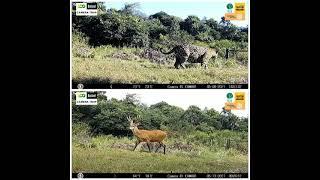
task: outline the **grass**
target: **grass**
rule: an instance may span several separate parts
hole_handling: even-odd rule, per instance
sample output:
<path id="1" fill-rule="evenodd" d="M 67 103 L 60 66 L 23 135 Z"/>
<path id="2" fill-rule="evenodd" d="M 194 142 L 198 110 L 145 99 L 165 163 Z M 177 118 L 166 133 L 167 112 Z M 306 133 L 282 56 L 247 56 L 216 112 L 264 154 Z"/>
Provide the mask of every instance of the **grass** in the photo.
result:
<path id="1" fill-rule="evenodd" d="M 72 166 L 73 172 L 100 173 L 171 173 L 208 173 L 239 172 L 247 172 L 247 161 L 245 156 L 230 157 L 223 153 L 209 154 L 206 156 L 195 157 L 185 156 L 180 156 L 176 154 L 168 154 L 164 155 L 159 153 L 142 152 L 110 148 L 103 149 L 91 148 L 86 149 L 77 147 L 78 148 L 73 148 L 73 157 Z"/>
<path id="2" fill-rule="evenodd" d="M 168 141 L 166 155 L 162 154 L 162 149 L 157 152 L 159 153 L 151 152 L 153 153 L 148 152 L 145 144 L 139 145 L 135 151 L 132 151 L 134 144 L 134 140 L 126 138 L 117 138 L 110 136 L 102 136 L 91 139 L 93 146 L 89 147 L 84 147 L 73 141 L 72 156 L 72 172 L 99 173 L 181 173 L 248 173 L 248 162 L 246 153 L 242 153 L 232 148 L 227 150 L 223 148 L 212 148 L 196 145 L 191 150 L 175 149 L 172 145 L 173 140 Z"/>
<path id="3" fill-rule="evenodd" d="M 117 48 L 109 45 L 97 47 L 92 47 L 88 45 L 88 39 L 80 33 L 75 33 L 73 36 L 73 48 L 72 53 L 73 55 L 72 66 L 73 83 L 96 84 L 118 83 L 121 84 L 145 84 L 149 83 L 156 84 L 211 84 L 219 83 L 224 84 L 245 84 L 248 80 L 248 67 L 244 64 L 235 59 L 227 59 L 219 58 L 216 60 L 211 60 L 208 64 L 209 69 L 205 69 L 197 65 L 191 63 L 187 69 L 175 69 L 173 65 L 175 60 L 171 58 L 163 63 L 156 63 L 152 60 L 142 58 L 141 54 L 144 50 L 140 48 Z"/>
<path id="4" fill-rule="evenodd" d="M 135 60 L 123 60 L 110 57 L 105 57 L 103 58 L 73 58 L 73 81 L 76 83 L 95 84 L 118 83 L 149 83 L 158 84 L 162 83 L 171 84 L 204 84 L 208 83 L 212 84 L 217 83 L 224 83 L 228 84 L 237 83 L 241 84 L 246 83 L 248 74 L 247 67 L 241 65 L 230 67 L 217 67 L 211 66 L 207 69 L 196 67 L 184 69 L 175 69 L 173 65 L 157 64 L 145 59 Z"/>

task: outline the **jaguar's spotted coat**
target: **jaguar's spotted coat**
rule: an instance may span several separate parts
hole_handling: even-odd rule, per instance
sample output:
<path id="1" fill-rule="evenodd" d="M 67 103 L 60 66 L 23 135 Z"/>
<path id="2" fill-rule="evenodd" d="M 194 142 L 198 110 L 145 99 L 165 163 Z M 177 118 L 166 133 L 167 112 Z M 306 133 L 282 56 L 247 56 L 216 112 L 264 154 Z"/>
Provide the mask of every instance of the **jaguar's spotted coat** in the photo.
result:
<path id="1" fill-rule="evenodd" d="M 185 68 L 184 64 L 185 62 L 194 63 L 201 63 L 201 66 L 205 65 L 203 66 L 206 68 L 207 68 L 207 64 L 210 58 L 214 57 L 217 58 L 218 54 L 216 50 L 211 48 L 207 48 L 193 45 L 188 45 L 184 44 L 182 45 L 178 45 L 168 52 L 163 52 L 162 50 L 160 51 L 164 54 L 168 54 L 175 53 L 176 61 L 174 65 L 178 70 L 180 66 L 183 68 Z"/>

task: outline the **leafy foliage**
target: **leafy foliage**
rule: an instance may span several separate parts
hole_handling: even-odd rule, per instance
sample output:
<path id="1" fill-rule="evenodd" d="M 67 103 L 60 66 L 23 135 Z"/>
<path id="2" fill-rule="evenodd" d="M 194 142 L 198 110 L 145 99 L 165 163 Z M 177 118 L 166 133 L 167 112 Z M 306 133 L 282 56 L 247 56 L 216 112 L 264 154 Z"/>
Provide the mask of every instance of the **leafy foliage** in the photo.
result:
<path id="1" fill-rule="evenodd" d="M 156 47 L 160 48 L 164 45 L 173 45 L 177 43 L 193 42 L 193 40 L 209 43 L 219 40 L 226 40 L 238 42 L 247 42 L 248 38 L 248 28 L 237 27 L 222 17 L 220 22 L 218 22 L 212 18 L 208 19 L 205 18 L 201 20 L 197 16 L 191 15 L 184 20 L 178 17 L 170 15 L 163 11 L 153 14 L 148 17 L 139 10 L 139 3 L 133 3 L 131 4 L 126 4 L 121 10 L 111 9 L 106 9 L 103 4 L 99 4 L 99 12 L 98 16 L 73 16 L 73 23 L 72 27 L 76 30 L 83 33 L 89 38 L 89 42 L 91 46 L 110 45 L 120 47 Z"/>
<path id="2" fill-rule="evenodd" d="M 142 129 L 160 129 L 181 134 L 185 134 L 196 131 L 207 132 L 211 132 L 217 130 L 223 130 L 246 131 L 248 130 L 248 123 L 247 118 L 240 118 L 231 113 L 227 115 L 219 113 L 219 112 L 213 109 L 206 109 L 202 110 L 196 106 L 191 106 L 186 110 L 169 104 L 165 102 L 159 102 L 148 107 L 140 102 L 139 98 L 134 94 L 128 94 L 125 99 L 121 100 L 113 99 L 115 98 L 109 99 L 103 95 L 98 96 L 98 106 L 76 106 L 74 101 L 72 106 L 73 112 L 73 123 L 86 123 L 90 128 L 90 133 L 95 135 L 102 134 L 110 134 L 124 136 L 131 136 L 132 134 L 128 127 L 127 115 L 133 117 L 136 121 L 140 122 Z"/>

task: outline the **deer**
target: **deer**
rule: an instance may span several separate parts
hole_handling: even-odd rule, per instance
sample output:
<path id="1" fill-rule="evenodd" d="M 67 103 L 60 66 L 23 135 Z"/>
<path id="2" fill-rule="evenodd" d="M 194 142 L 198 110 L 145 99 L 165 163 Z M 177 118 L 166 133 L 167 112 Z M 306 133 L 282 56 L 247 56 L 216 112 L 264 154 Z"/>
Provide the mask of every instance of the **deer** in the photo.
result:
<path id="1" fill-rule="evenodd" d="M 163 140 L 167 137 L 167 133 L 165 131 L 159 130 L 143 130 L 138 129 L 138 125 L 139 127 L 140 123 L 134 123 L 130 116 L 126 118 L 130 123 L 130 129 L 133 133 L 137 140 L 135 144 L 135 146 L 133 150 L 134 151 L 138 145 L 142 142 L 146 142 L 150 153 L 151 151 L 149 143 L 152 142 L 158 142 L 159 144 L 159 145 L 155 151 L 156 153 L 158 150 L 161 146 L 164 148 L 164 153 L 163 151 L 164 155 L 166 150 L 166 146 L 163 142 Z"/>

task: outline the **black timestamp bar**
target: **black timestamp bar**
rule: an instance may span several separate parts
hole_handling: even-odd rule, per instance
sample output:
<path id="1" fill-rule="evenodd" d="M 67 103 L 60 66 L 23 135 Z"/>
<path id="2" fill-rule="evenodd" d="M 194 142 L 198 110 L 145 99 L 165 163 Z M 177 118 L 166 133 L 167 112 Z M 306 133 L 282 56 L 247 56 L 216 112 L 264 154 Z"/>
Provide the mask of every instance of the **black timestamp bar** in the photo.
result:
<path id="1" fill-rule="evenodd" d="M 72 173 L 72 178 L 79 178 L 80 175 L 83 178 L 248 178 L 248 173 Z"/>
<path id="2" fill-rule="evenodd" d="M 248 89 L 248 84 L 89 84 L 73 83 L 72 86 L 73 89 Z"/>

